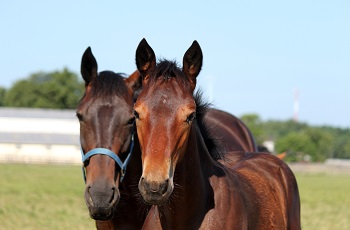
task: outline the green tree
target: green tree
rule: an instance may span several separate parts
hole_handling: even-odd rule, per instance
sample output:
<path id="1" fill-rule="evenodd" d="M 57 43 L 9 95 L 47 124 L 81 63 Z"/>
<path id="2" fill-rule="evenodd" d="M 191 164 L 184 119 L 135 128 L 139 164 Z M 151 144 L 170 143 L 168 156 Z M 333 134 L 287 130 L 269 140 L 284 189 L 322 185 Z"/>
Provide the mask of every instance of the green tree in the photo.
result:
<path id="1" fill-rule="evenodd" d="M 26 107 L 49 108 L 71 109 L 76 107 L 79 100 L 82 97 L 84 88 L 84 84 L 78 80 L 77 75 L 65 68 L 63 71 L 57 71 L 49 73 L 41 72 L 33 74 L 28 78 L 16 82 L 7 92 L 5 96 L 5 106 L 14 107 Z"/>
<path id="2" fill-rule="evenodd" d="M 343 151 L 336 157 L 340 158 L 345 158 L 350 159 L 350 137 L 344 145 Z"/>
<path id="3" fill-rule="evenodd" d="M 240 117 L 240 118 L 249 129 L 252 133 L 258 145 L 262 145 L 263 141 L 265 140 L 264 138 L 264 134 L 262 124 L 262 122 L 258 114 L 246 114 Z"/>
<path id="4" fill-rule="evenodd" d="M 5 98 L 6 90 L 5 88 L 0 87 L 0 106 L 4 106 L 4 102 Z"/>
<path id="5" fill-rule="evenodd" d="M 305 130 L 305 134 L 309 136 L 312 143 L 316 148 L 316 152 L 312 152 L 308 153 L 311 155 L 313 161 L 323 161 L 333 156 L 334 146 L 334 137 L 323 129 L 318 127 L 311 127 L 313 128 L 308 128 Z"/>
<path id="6" fill-rule="evenodd" d="M 337 158 L 350 159 L 350 129 L 338 128 L 327 126 L 311 126 L 305 123 L 300 122 L 296 122 L 292 120 L 283 121 L 271 120 L 263 122 L 257 114 L 247 114 L 240 117 L 251 131 L 260 145 L 266 140 L 270 140 L 275 142 L 275 152 L 280 153 L 286 151 L 289 153 L 286 159 L 289 161 L 302 161 L 308 159 L 312 161 L 323 161 L 328 158 Z"/>
<path id="7" fill-rule="evenodd" d="M 313 161 L 323 161 L 332 156 L 334 147 L 333 143 L 333 138 L 331 135 L 320 128 L 310 127 L 298 132 L 293 131 L 284 136 L 277 139 L 275 146 L 277 152 L 282 152 L 287 151 L 288 155 L 286 160 L 291 161 L 301 161 L 307 159 Z"/>
<path id="8" fill-rule="evenodd" d="M 291 132 L 289 133 L 283 137 L 277 139 L 275 143 L 275 148 L 277 152 L 285 152 L 286 150 L 287 154 L 286 161 L 290 161 L 294 162 L 298 161 L 302 161 L 307 157 L 305 156 L 309 156 L 317 151 L 317 148 L 314 143 L 313 144 L 309 135 L 308 135 L 304 132 L 299 133 L 295 132 Z"/>
<path id="9" fill-rule="evenodd" d="M 291 132 L 299 132 L 307 128 L 308 126 L 307 124 L 303 123 L 296 122 L 292 120 L 283 121 L 269 120 L 271 121 L 263 122 L 262 124 L 264 132 L 264 138 L 267 139 L 275 140 L 288 134 Z"/>
<path id="10" fill-rule="evenodd" d="M 336 158 L 345 158 L 350 159 L 350 129 L 346 129 L 330 127 L 322 127 L 322 129 L 332 136 L 333 140 L 333 152 L 331 157 Z"/>

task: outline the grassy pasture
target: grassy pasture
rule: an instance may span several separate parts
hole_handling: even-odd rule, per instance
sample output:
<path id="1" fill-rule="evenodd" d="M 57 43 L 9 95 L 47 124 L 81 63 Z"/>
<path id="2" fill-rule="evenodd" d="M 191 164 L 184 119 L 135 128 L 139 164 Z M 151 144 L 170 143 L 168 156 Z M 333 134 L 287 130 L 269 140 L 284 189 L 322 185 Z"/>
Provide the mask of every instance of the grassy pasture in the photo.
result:
<path id="1" fill-rule="evenodd" d="M 83 194 L 84 186 L 81 173 L 81 168 L 76 166 L 6 164 L 0 164 L 0 229 L 8 230 L 19 229 L 95 229 L 94 222 L 90 218 L 83 199 Z M 332 229 L 343 230 L 350 229 L 350 175 L 309 174 L 301 174 L 296 174 L 299 185 L 301 200 L 301 207 L 302 225 L 303 229 L 327 230 Z"/>
<path id="2" fill-rule="evenodd" d="M 8 230 L 13 229 L 54 229 L 95 229 L 94 223 L 89 216 L 83 198 L 84 184 L 81 172 L 81 168 L 78 166 L 37 165 L 14 164 L 16 165 L 0 164 L 0 229 Z"/>
<path id="3" fill-rule="evenodd" d="M 307 174 L 296 174 L 297 180 L 298 181 L 301 203 L 301 209 L 302 225 L 303 229 L 327 230 L 345 230 L 350 229 L 350 175 L 342 174 L 309 173 Z"/>

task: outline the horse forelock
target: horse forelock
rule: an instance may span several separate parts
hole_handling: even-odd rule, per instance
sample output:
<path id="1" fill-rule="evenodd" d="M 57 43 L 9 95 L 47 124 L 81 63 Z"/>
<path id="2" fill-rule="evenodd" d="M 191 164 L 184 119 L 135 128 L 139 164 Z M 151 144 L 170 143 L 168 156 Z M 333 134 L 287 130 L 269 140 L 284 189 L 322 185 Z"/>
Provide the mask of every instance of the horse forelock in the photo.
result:
<path id="1" fill-rule="evenodd" d="M 167 81 L 172 78 L 175 78 L 183 81 L 185 85 L 189 84 L 189 80 L 188 79 L 176 62 L 177 61 L 171 61 L 163 59 L 158 62 L 156 66 L 150 74 L 150 79 L 155 80 L 161 78 L 165 81 Z"/>
<path id="2" fill-rule="evenodd" d="M 113 95 L 122 96 L 128 94 L 128 90 L 124 80 L 125 79 L 124 74 L 116 73 L 115 73 L 111 71 L 104 71 L 99 73 L 97 77 L 92 80 L 91 85 L 91 93 L 96 96 L 106 97 L 109 96 Z"/>

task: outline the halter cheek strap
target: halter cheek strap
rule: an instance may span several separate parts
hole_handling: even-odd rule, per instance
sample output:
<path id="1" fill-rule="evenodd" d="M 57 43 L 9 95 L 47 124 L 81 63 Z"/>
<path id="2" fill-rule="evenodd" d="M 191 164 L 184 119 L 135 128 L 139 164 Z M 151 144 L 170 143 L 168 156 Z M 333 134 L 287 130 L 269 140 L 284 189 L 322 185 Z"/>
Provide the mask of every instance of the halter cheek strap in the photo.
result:
<path id="1" fill-rule="evenodd" d="M 126 173 L 126 169 L 128 164 L 133 150 L 134 144 L 134 132 L 131 137 L 130 151 L 129 152 L 123 164 L 122 160 L 118 157 L 119 156 L 109 149 L 103 148 L 96 148 L 89 151 L 88 151 L 85 155 L 81 147 L 82 160 L 83 164 L 82 169 L 83 178 L 85 183 L 86 183 L 86 173 L 84 163 L 91 157 L 95 155 L 106 155 L 110 157 L 117 163 L 120 168 L 121 172 L 121 175 L 120 182 L 122 181 Z"/>

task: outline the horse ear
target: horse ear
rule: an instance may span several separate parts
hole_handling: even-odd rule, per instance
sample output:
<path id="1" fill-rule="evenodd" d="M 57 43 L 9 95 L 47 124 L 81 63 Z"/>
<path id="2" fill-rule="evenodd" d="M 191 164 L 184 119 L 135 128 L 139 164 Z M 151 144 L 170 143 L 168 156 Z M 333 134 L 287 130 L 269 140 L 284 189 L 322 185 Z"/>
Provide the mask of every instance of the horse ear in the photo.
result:
<path id="1" fill-rule="evenodd" d="M 190 47 L 186 52 L 184 55 L 183 60 L 183 71 L 190 81 L 192 90 L 193 91 L 196 85 L 196 78 L 198 75 L 200 71 L 202 66 L 203 56 L 201 48 L 197 41 L 195 40 Z"/>
<path id="2" fill-rule="evenodd" d="M 81 72 L 82 76 L 85 81 L 85 85 L 87 85 L 91 82 L 93 78 L 97 77 L 97 64 L 96 60 L 91 51 L 91 49 L 89 46 L 84 53 L 82 57 L 81 66 Z"/>
<path id="3" fill-rule="evenodd" d="M 143 38 L 139 44 L 136 51 L 136 63 L 137 67 L 143 78 L 144 83 L 146 82 L 152 69 L 154 69 L 156 64 L 156 57 L 154 52 L 147 42 L 146 39 Z"/>
<path id="4" fill-rule="evenodd" d="M 125 79 L 125 82 L 129 91 L 133 96 L 134 101 L 136 101 L 137 98 L 142 90 L 142 77 L 139 71 L 137 69 L 135 72 L 131 74 L 128 78 Z"/>

